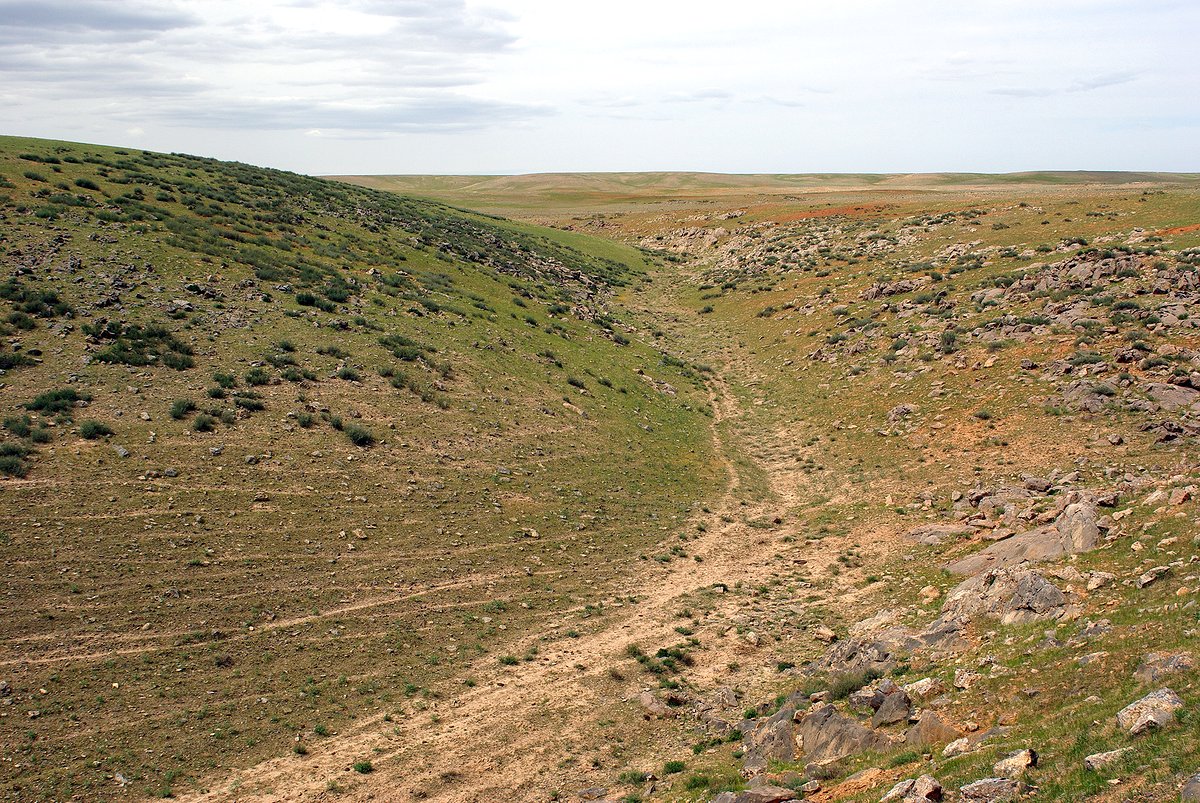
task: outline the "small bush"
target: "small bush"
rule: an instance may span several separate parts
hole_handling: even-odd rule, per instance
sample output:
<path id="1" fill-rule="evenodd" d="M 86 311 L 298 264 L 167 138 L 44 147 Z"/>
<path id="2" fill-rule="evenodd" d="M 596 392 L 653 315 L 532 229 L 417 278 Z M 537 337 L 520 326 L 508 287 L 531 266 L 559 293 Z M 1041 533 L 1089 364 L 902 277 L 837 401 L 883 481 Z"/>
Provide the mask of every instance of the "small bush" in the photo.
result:
<path id="1" fill-rule="evenodd" d="M 356 370 L 348 366 L 344 366 L 336 374 L 337 378 L 347 381 L 357 382 L 361 381 L 361 376 Z"/>
<path id="2" fill-rule="evenodd" d="M 179 399 L 172 403 L 169 413 L 171 417 L 176 420 L 181 420 L 196 409 L 195 403 L 189 399 Z"/>
<path id="3" fill-rule="evenodd" d="M 28 410 L 40 412 L 45 415 L 60 413 L 69 413 L 79 401 L 90 401 L 91 397 L 85 394 L 79 394 L 73 389 L 68 388 L 49 391 L 40 394 L 32 401 L 27 403 L 23 406 Z"/>
<path id="4" fill-rule="evenodd" d="M 344 427 L 344 432 L 347 437 L 354 445 L 365 448 L 373 445 L 376 441 L 375 436 L 368 430 L 356 424 L 352 424 Z"/>
<path id="5" fill-rule="evenodd" d="M 676 760 L 665 762 L 663 771 L 664 775 L 673 774 L 681 772 L 686 768 L 686 764 L 682 761 Z"/>
<path id="6" fill-rule="evenodd" d="M 4 419 L 3 424 L 4 428 L 17 437 L 29 437 L 32 429 L 32 421 L 29 415 L 24 415 L 20 417 L 8 417 Z"/>
<path id="7" fill-rule="evenodd" d="M 271 375 L 261 367 L 254 367 L 244 375 L 244 379 L 247 384 L 254 386 L 268 385 L 271 381 Z"/>
<path id="8" fill-rule="evenodd" d="M 368 760 L 361 760 L 354 763 L 353 766 L 354 771 L 363 774 L 367 774 L 373 771 L 374 768 L 372 762 Z"/>
<path id="9" fill-rule="evenodd" d="M 79 430 L 80 434 L 84 439 L 93 440 L 113 435 L 114 431 L 107 425 L 101 422 L 93 420 L 87 420 L 81 423 Z"/>
<path id="10" fill-rule="evenodd" d="M 216 426 L 217 420 L 211 416 L 206 414 L 200 414 L 194 420 L 192 425 L 193 431 L 205 433 L 213 431 Z"/>

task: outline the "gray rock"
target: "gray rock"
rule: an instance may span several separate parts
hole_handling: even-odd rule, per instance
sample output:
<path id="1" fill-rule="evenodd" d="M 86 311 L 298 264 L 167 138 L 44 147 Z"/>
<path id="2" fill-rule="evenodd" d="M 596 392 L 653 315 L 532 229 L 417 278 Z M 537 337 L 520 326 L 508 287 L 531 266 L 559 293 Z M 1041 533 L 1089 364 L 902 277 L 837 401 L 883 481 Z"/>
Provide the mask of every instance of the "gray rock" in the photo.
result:
<path id="1" fill-rule="evenodd" d="M 1171 724 L 1174 720 L 1174 712 L 1183 706 L 1183 702 L 1173 690 L 1164 687 L 1149 694 L 1125 707 L 1116 716 L 1118 726 L 1132 735 L 1136 735 Z"/>
<path id="2" fill-rule="evenodd" d="M 1200 393 L 1193 389 L 1166 383 L 1151 383 L 1146 386 L 1146 394 L 1161 406 L 1163 410 L 1172 411 L 1185 407 L 1194 408 L 1200 401 Z"/>
<path id="3" fill-rule="evenodd" d="M 580 790 L 577 794 L 580 799 L 588 801 L 598 800 L 604 797 L 607 793 L 607 789 L 600 787 L 592 787 Z"/>
<path id="4" fill-rule="evenodd" d="M 881 704 L 871 720 L 871 727 L 876 728 L 908 721 L 911 713 L 911 702 L 907 694 L 903 691 L 898 690 L 890 694 L 885 695 Z"/>
<path id="5" fill-rule="evenodd" d="M 771 717 L 761 720 L 754 728 L 743 736 L 743 764 L 748 773 L 755 774 L 764 771 L 771 761 L 791 762 L 795 760 L 797 752 L 796 727 L 794 722 L 795 708 L 786 706 Z"/>
<path id="6" fill-rule="evenodd" d="M 781 803 L 785 801 L 798 800 L 800 795 L 797 791 L 775 786 L 766 785 L 740 792 L 724 792 L 713 799 L 713 803 Z"/>
<path id="7" fill-rule="evenodd" d="M 1150 569 L 1138 577 L 1137 581 L 1137 585 L 1140 590 L 1152 584 L 1170 572 L 1170 566 L 1158 566 Z"/>
<path id="8" fill-rule="evenodd" d="M 976 575 L 987 570 L 1014 567 L 1022 563 L 1050 561 L 1062 557 L 1065 552 L 1062 543 L 1062 537 L 1055 526 L 1046 526 L 1023 532 L 993 543 L 981 551 L 946 564 L 944 568 L 954 574 L 963 575 Z"/>
<path id="9" fill-rule="evenodd" d="M 993 771 L 996 776 L 1006 778 L 1016 778 L 1030 768 L 1038 766 L 1038 753 L 1030 749 L 1024 749 L 1009 754 L 994 765 Z"/>
<path id="10" fill-rule="evenodd" d="M 898 783 L 880 799 L 880 803 L 925 803 L 929 801 L 939 801 L 943 799 L 943 788 L 939 781 L 928 775 L 923 775 L 918 778 L 906 780 Z"/>
<path id="11" fill-rule="evenodd" d="M 1011 803 L 1017 801 L 1026 788 L 1024 784 L 1012 779 L 1002 778 L 986 778 L 961 787 L 959 791 L 961 801 L 970 801 L 974 803 Z"/>
<path id="12" fill-rule="evenodd" d="M 1076 554 L 1089 551 L 1096 548 L 1100 541 L 1100 530 L 1097 522 L 1099 517 L 1095 505 L 1088 501 L 1080 501 L 1067 506 L 1055 522 L 1055 527 L 1061 540 L 1063 551 L 1067 554 Z"/>
<path id="13" fill-rule="evenodd" d="M 904 538 L 929 546 L 937 546 L 947 542 L 952 542 L 963 536 L 970 536 L 976 532 L 976 528 L 965 524 L 930 524 L 918 527 L 908 531 L 904 534 Z"/>
<path id="14" fill-rule="evenodd" d="M 1112 765 L 1116 763 L 1133 750 L 1133 748 L 1121 748 L 1121 749 L 1094 754 L 1088 756 L 1084 758 L 1084 766 L 1088 771 L 1095 772 Z"/>
<path id="15" fill-rule="evenodd" d="M 845 758 L 866 751 L 884 752 L 896 743 L 891 737 L 871 730 L 839 713 L 832 705 L 824 705 L 807 713 L 799 722 L 796 730 L 806 761 L 818 763 Z"/>
<path id="16" fill-rule="evenodd" d="M 1183 803 L 1200 803 L 1200 772 L 1186 780 L 1181 789 L 1180 798 Z"/>
<path id="17" fill-rule="evenodd" d="M 942 609 L 943 617 L 969 618 L 980 615 L 999 618 L 1003 624 L 1019 624 L 1061 617 L 1065 611 L 1065 598 L 1062 592 L 1039 573 L 1031 570 L 1000 569 L 987 571 L 963 582 L 949 593 Z"/>
<path id="18" fill-rule="evenodd" d="M 922 747 L 948 743 L 957 739 L 961 736 L 960 732 L 951 725 L 936 712 L 931 710 L 925 710 L 921 714 L 917 722 L 910 727 L 905 735 L 905 743 L 911 747 Z"/>
<path id="19" fill-rule="evenodd" d="M 1152 652 L 1145 655 L 1134 674 L 1135 678 L 1146 683 L 1155 683 L 1170 674 L 1192 670 L 1196 666 L 1191 654 L 1183 653 Z"/>

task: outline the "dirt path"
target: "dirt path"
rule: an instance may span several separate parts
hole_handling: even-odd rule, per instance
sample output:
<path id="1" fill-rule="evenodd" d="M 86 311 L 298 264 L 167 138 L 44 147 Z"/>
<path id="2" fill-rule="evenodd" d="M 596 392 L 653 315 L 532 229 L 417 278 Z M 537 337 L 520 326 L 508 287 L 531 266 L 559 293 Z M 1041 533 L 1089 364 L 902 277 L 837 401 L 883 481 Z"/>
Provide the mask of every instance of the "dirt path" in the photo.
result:
<path id="1" fill-rule="evenodd" d="M 744 522 L 793 508 L 800 500 L 803 475 L 791 467 L 760 463 L 772 487 L 769 501 L 747 505 L 740 490 L 743 481 L 733 454 L 744 452 L 743 444 L 725 442 L 742 412 L 723 380 L 716 379 L 712 396 L 714 450 L 727 474 L 727 489 L 710 511 L 698 517 L 707 529 L 687 545 L 693 560 L 678 560 L 627 578 L 627 592 L 638 596 L 639 604 L 610 610 L 601 630 L 543 647 L 538 660 L 510 668 L 498 666 L 494 657 L 479 660 L 470 672 L 480 685 L 431 702 L 429 710 L 393 722 L 377 717 L 357 723 L 351 730 L 310 745 L 311 753 L 276 758 L 226 779 L 213 781 L 210 792 L 182 799 L 210 803 L 239 800 L 278 801 L 325 799 L 331 778 L 340 789 L 338 800 L 410 800 L 418 789 L 432 799 L 452 801 L 545 800 L 560 778 L 553 768 L 567 749 L 583 737 L 583 727 L 611 706 L 637 707 L 637 702 L 603 693 L 609 673 L 631 662 L 624 652 L 629 644 L 656 645 L 680 640 L 674 629 L 681 595 L 735 580 L 755 583 L 772 573 L 779 543 Z M 704 663 L 689 671 L 689 679 L 701 685 L 713 679 L 726 656 L 720 647 L 705 654 Z M 369 757 L 377 769 L 369 776 L 346 771 L 353 763 Z M 544 631 L 579 622 L 562 616 L 545 624 Z M 732 611 L 743 602 L 731 599 L 723 604 Z M 536 645 L 536 633 L 525 641 Z"/>

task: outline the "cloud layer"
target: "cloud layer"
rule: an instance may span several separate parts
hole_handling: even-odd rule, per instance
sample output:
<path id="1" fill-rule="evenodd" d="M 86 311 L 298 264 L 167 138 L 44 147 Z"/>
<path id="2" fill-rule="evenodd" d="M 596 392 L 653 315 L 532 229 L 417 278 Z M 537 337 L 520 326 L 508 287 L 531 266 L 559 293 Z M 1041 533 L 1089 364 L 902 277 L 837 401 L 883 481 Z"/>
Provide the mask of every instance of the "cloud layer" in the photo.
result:
<path id="1" fill-rule="evenodd" d="M 1197 115 L 1189 112 L 1200 76 L 1189 39 L 1200 20 L 1200 4 L 1178 0 L 986 0 L 982 2 L 857 0 L 825 4 L 744 0 L 734 9 L 715 0 L 608 0 L 602 5 L 523 0 L 0 0 L 0 113 L 11 124 L 5 132 L 197 152 L 318 172 L 503 172 L 600 169 L 686 169 L 781 172 L 1120 168 L 1199 170 Z"/>

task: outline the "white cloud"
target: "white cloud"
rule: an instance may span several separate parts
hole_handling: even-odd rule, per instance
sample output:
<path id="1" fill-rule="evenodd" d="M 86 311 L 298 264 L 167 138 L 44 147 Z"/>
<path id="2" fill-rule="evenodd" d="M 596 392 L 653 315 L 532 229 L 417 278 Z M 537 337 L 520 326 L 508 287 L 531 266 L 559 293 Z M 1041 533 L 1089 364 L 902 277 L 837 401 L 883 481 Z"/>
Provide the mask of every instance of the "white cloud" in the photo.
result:
<path id="1" fill-rule="evenodd" d="M 1200 4 L 1171 0 L 987 0 L 983 2 L 852 0 L 824 3 L 743 0 L 735 8 L 715 0 L 609 0 L 599 5 L 553 0 L 205 0 L 0 0 L 0 100 L 14 133 L 119 142 L 134 128 L 146 130 L 138 146 L 197 152 L 317 172 L 487 172 L 592 169 L 696 169 L 736 171 L 999 170 L 1041 167 L 1200 169 L 1200 160 L 1175 110 L 1188 107 L 1200 81 L 1189 38 L 1200 19 Z"/>

